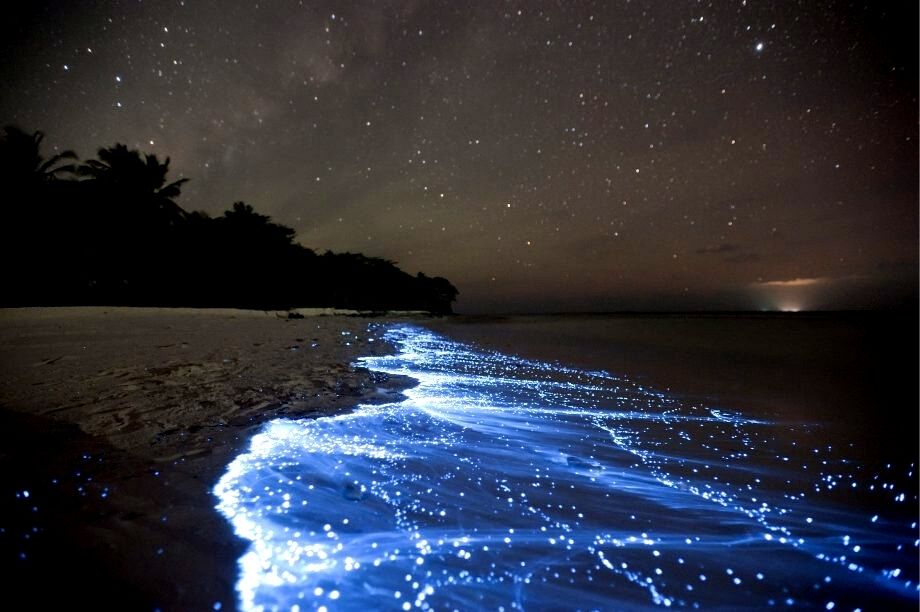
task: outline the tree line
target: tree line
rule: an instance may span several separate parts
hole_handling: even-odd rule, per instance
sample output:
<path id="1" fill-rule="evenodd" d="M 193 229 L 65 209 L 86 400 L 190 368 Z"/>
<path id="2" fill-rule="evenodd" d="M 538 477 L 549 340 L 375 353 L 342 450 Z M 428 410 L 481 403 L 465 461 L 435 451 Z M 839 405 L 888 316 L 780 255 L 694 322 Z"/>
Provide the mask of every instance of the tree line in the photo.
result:
<path id="1" fill-rule="evenodd" d="M 216 218 L 199 211 L 189 213 L 176 203 L 186 179 L 169 182 L 169 157 L 163 161 L 120 144 L 98 150 L 97 158 L 81 162 L 71 150 L 45 158 L 40 150 L 44 134 L 7 126 L 0 138 L 0 177 L 3 187 L 0 238 L 5 271 L 0 305 L 104 305 L 226 307 L 273 309 L 301 307 L 329 307 L 368 310 L 427 310 L 437 314 L 449 313 L 458 291 L 447 279 L 419 274 L 413 276 L 399 269 L 394 262 L 357 253 L 317 253 L 295 241 L 295 230 L 272 221 L 241 201 Z"/>

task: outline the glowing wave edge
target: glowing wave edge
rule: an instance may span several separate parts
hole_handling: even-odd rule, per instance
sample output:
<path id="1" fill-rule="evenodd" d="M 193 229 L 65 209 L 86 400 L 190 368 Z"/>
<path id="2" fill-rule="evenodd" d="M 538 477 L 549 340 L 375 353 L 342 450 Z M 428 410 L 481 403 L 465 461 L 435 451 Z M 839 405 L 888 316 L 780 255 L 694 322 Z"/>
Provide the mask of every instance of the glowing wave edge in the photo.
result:
<path id="1" fill-rule="evenodd" d="M 903 521 L 897 509 L 917 503 L 915 467 L 882 481 L 824 450 L 814 449 L 814 468 L 804 476 L 781 426 L 684 403 L 609 373 L 581 371 L 479 350 L 414 326 L 395 326 L 384 337 L 399 350 L 394 356 L 362 358 L 358 364 L 375 371 L 409 376 L 419 381 L 399 403 L 359 407 L 352 413 L 328 418 L 271 421 L 230 465 L 214 490 L 220 511 L 251 546 L 239 561 L 238 604 L 243 610 L 422 609 L 635 609 L 652 607 L 759 608 L 775 605 L 850 610 L 885 601 L 885 608 L 917 609 L 917 524 Z M 821 498 L 838 487 L 874 488 L 879 482 L 878 511 L 852 511 Z"/>

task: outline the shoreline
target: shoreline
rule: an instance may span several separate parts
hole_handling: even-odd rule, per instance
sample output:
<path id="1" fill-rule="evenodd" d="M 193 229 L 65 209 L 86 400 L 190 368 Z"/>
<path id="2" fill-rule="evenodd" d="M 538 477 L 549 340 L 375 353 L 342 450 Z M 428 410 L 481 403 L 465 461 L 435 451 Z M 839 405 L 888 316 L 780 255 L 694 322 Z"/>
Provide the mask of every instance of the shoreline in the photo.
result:
<path id="1" fill-rule="evenodd" d="M 261 311 L 101 308 L 23 309 L 0 312 L 0 420 L 7 435 L 0 461 L 0 494 L 12 502 L 4 512 L 0 546 L 16 590 L 38 605 L 86 603 L 161 609 L 233 609 L 236 602 L 237 559 L 249 543 L 234 536 L 230 523 L 216 510 L 212 489 L 230 461 L 246 448 L 252 435 L 271 419 L 327 416 L 353 410 L 357 405 L 395 401 L 413 380 L 382 376 L 351 366 L 357 357 L 392 351 L 380 338 L 384 319 L 312 316 L 292 320 Z M 47 576 L 54 575 L 56 588 L 46 589 Z"/>

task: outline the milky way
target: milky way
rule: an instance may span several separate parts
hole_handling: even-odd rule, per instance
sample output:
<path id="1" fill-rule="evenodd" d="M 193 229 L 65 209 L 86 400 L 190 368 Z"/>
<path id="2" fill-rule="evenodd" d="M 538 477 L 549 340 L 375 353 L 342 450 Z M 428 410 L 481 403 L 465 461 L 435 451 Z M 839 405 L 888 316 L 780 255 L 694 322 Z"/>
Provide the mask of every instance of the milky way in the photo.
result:
<path id="1" fill-rule="evenodd" d="M 174 174 L 191 177 L 179 204 L 216 214 L 241 199 L 297 230 L 299 241 L 315 249 L 352 250 L 396 260 L 408 271 L 448 276 L 461 290 L 460 310 L 624 308 L 804 308 L 890 305 L 915 292 L 917 272 L 917 7 L 911 3 L 871 3 L 866 9 L 835 2 L 430 2 L 113 2 L 31 3 L 5 20 L 0 121 L 46 132 L 49 147 L 74 148 L 84 158 L 117 141 L 171 158 Z"/>

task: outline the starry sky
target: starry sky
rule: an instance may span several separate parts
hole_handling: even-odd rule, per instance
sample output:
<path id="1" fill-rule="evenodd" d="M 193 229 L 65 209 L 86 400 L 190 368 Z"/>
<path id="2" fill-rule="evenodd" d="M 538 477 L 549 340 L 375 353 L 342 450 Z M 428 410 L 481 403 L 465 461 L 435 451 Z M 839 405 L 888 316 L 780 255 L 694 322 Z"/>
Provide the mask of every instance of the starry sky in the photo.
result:
<path id="1" fill-rule="evenodd" d="M 71 147 L 84 159 L 118 141 L 170 159 L 173 175 L 190 177 L 178 204 L 217 215 L 240 199 L 296 230 L 299 242 L 316 250 L 355 251 L 396 261 L 407 272 L 446 276 L 458 287 L 460 312 L 612 310 L 876 308 L 915 303 L 918 277 L 917 2 L 613 1 L 608 2 L 392 1 L 89 0 L 82 2 L 23 2 L 3 21 L 0 122 L 46 132 L 46 154 Z"/>

